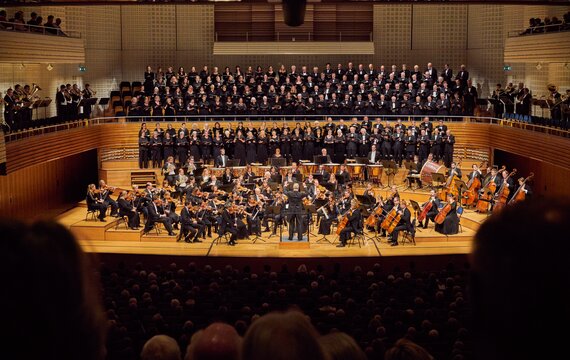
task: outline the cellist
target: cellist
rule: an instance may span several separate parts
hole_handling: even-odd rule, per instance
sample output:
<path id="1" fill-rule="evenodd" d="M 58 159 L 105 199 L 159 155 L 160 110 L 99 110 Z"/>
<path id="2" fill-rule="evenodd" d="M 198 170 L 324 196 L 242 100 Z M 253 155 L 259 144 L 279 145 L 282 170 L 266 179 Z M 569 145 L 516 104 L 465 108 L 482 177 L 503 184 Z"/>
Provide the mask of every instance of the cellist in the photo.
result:
<path id="1" fill-rule="evenodd" d="M 457 215 L 457 204 L 455 196 L 452 194 L 448 194 L 447 198 L 448 202 L 440 211 L 439 209 L 438 215 L 445 215 L 443 222 L 439 225 L 436 220 L 435 231 L 447 235 L 457 234 L 459 231 L 459 219 Z"/>
<path id="2" fill-rule="evenodd" d="M 336 247 L 345 247 L 348 240 L 352 235 L 353 231 L 355 233 L 362 232 L 363 228 L 361 212 L 358 208 L 358 202 L 356 199 L 352 199 L 350 203 L 350 208 L 345 215 L 348 219 L 346 226 L 342 230 L 339 235 L 340 239 L 340 243 Z M 340 222 L 341 217 L 338 221 Z"/>
<path id="3" fill-rule="evenodd" d="M 419 226 L 424 228 L 424 229 L 428 227 L 428 224 L 430 220 L 433 222 L 435 218 L 439 211 L 440 201 L 437 197 L 436 192 L 433 188 L 431 191 L 430 189 L 430 197 L 428 201 L 426 203 L 422 204 L 422 209 L 426 209 L 424 208 L 431 202 L 431 206 L 427 213 L 425 217 L 425 223 L 422 223 L 422 221 L 419 221 Z"/>
<path id="4" fill-rule="evenodd" d="M 398 240 L 399 232 L 403 230 L 411 230 L 411 214 L 407 206 L 407 202 L 398 198 L 394 198 L 394 206 L 398 208 L 398 212 L 400 215 L 400 219 L 397 225 L 391 234 L 388 238 L 391 246 L 398 246 Z"/>

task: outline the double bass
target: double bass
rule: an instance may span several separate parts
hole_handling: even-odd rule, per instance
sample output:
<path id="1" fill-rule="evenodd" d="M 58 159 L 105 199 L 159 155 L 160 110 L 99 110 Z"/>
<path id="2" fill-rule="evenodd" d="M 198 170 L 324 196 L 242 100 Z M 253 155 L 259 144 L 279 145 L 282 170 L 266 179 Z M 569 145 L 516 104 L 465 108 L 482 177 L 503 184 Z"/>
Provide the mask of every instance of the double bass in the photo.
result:
<path id="1" fill-rule="evenodd" d="M 516 174 L 517 170 L 518 169 L 513 169 L 513 170 L 504 180 L 503 178 L 503 182 L 496 195 L 495 202 L 495 204 L 493 208 L 493 212 L 498 211 L 499 211 L 507 205 L 507 201 L 510 194 L 510 190 L 507 185 L 506 187 L 505 184 L 506 184 L 508 179 Z"/>
<path id="2" fill-rule="evenodd" d="M 493 181 L 489 181 L 489 183 L 484 187 L 482 192 L 476 205 L 476 211 L 480 213 L 487 213 L 491 201 L 496 190 L 496 183 Z M 503 165 L 499 172 L 506 170 L 506 166 Z"/>
<path id="3" fill-rule="evenodd" d="M 479 190 L 481 186 L 481 182 L 478 176 L 476 176 L 468 181 L 467 186 L 468 190 L 464 191 L 462 194 L 462 204 L 465 206 L 472 205 L 475 201 L 477 197 L 478 191 Z M 485 161 L 480 164 L 479 169 L 483 168 Z"/>
<path id="4" fill-rule="evenodd" d="M 526 194 L 522 189 L 523 189 L 525 184 L 534 177 L 534 173 L 531 172 L 528 177 L 525 178 L 522 183 L 512 197 L 508 203 L 510 205 L 520 202 L 525 200 Z"/>

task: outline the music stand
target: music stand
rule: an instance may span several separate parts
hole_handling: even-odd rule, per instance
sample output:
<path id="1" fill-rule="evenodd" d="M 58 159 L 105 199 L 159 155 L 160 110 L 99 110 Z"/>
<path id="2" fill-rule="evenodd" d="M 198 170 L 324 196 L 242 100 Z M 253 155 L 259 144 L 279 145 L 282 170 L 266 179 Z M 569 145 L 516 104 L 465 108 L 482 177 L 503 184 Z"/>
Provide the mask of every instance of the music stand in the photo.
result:
<path id="1" fill-rule="evenodd" d="M 252 244 L 254 244 L 259 240 L 263 241 L 261 242 L 266 242 L 266 240 L 261 237 L 256 231 L 253 239 L 252 240 Z M 257 211 L 253 214 L 252 219 L 253 221 L 253 217 L 258 217 L 260 212 L 259 210 L 255 210 Z M 263 219 L 259 218 L 259 232 L 261 233 L 262 220 Z"/>
<path id="2" fill-rule="evenodd" d="M 441 185 L 443 184 L 446 182 L 446 179 L 444 175 L 439 173 L 433 173 L 432 176 L 432 186 L 436 189 L 440 189 L 444 186 Z M 436 183 L 437 183 L 437 185 L 433 184 Z"/>
<path id="3" fill-rule="evenodd" d="M 85 107 L 89 105 L 90 109 L 89 113 L 91 114 L 91 106 L 95 105 L 97 102 L 98 98 L 89 98 L 85 99 L 85 97 L 83 100 L 82 98 L 78 104 L 78 109 L 81 105 L 82 106 L 84 107 L 83 112 L 84 115 L 85 113 Z"/>
<path id="4" fill-rule="evenodd" d="M 48 118 L 47 117 L 47 107 L 51 104 L 52 100 L 53 99 L 47 98 L 42 100 L 41 101 L 38 106 L 39 107 L 43 107 L 44 109 L 44 119 Z"/>
<path id="5" fill-rule="evenodd" d="M 413 192 L 415 190 L 413 189 L 412 188 L 412 181 L 410 175 L 411 175 L 410 173 L 413 168 L 415 164 L 411 161 L 410 160 L 406 160 L 404 163 L 405 168 L 408 170 L 408 175 L 406 176 L 407 184 L 408 182 L 407 186 L 404 190 L 412 189 Z"/>
<path id="6" fill-rule="evenodd" d="M 417 220 L 418 215 L 422 212 L 422 210 L 418 202 L 410 199 L 409 201 L 415 213 L 415 217 Z M 415 229 L 421 232 L 421 231 L 418 226 L 418 228 Z"/>
<path id="7" fill-rule="evenodd" d="M 227 166 L 225 167 L 229 167 L 231 168 L 236 167 L 240 165 L 240 159 L 230 159 L 229 161 L 228 159 Z"/>
<path id="8" fill-rule="evenodd" d="M 219 190 L 222 190 L 226 192 L 226 193 L 230 193 L 233 192 L 234 186 L 235 188 L 235 183 L 231 182 L 233 183 L 225 184 L 224 184 L 218 187 Z"/>
<path id="9" fill-rule="evenodd" d="M 387 185 L 385 188 L 389 188 L 391 187 L 390 180 L 390 176 L 392 176 L 392 177 L 396 174 L 398 170 L 396 162 L 393 160 L 383 160 L 382 163 L 384 170 L 388 178 Z"/>
<path id="10" fill-rule="evenodd" d="M 462 190 L 463 189 L 467 190 L 467 186 L 465 182 L 462 180 L 455 180 L 455 185 L 458 190 L 458 198 L 460 198 L 455 200 L 459 200 L 461 198 Z M 460 201 L 459 202 L 460 204 Z"/>
<path id="11" fill-rule="evenodd" d="M 319 210 L 327 203 L 327 199 L 323 200 L 318 199 L 315 201 L 315 205 L 317 216 L 317 218 L 319 214 Z M 317 239 L 315 243 L 327 242 L 332 245 L 333 243 L 328 239 L 326 234 L 323 234 L 323 236 L 321 238 Z M 320 216 L 323 218 L 327 217 L 323 214 L 323 215 Z M 331 214 L 328 216 L 332 216 L 332 214 Z M 322 218 L 321 221 L 323 221 Z M 318 229 L 317 232 L 318 234 Z"/>
<path id="12" fill-rule="evenodd" d="M 30 104 L 30 108 L 33 110 L 31 111 L 36 110 L 36 120 L 39 120 L 39 113 L 38 115 L 40 105 L 42 101 L 41 99 L 35 99 L 37 100 L 33 100 Z M 34 120 L 32 119 L 31 119 L 29 120 Z"/>
<path id="13" fill-rule="evenodd" d="M 110 98 L 100 98 L 98 104 L 100 106 L 104 106 L 109 104 L 110 100 Z"/>
<path id="14" fill-rule="evenodd" d="M 532 105 L 535 106 L 539 106 L 541 109 L 541 115 L 543 118 L 545 117 L 544 112 L 545 109 L 550 109 L 550 105 L 548 101 L 544 99 L 533 99 L 533 101 Z"/>

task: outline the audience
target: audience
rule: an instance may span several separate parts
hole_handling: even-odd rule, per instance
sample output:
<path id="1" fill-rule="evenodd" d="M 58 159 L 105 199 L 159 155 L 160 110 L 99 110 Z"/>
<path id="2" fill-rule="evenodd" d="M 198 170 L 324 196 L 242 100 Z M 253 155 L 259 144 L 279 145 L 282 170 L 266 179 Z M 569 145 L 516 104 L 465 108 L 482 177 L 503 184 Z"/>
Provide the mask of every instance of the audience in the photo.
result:
<path id="1" fill-rule="evenodd" d="M 175 340 L 168 336 L 164 335 L 156 335 L 147 341 L 144 345 L 142 349 L 141 356 L 141 360 L 181 360 L 181 354 L 180 349 L 178 344 Z"/>
<path id="2" fill-rule="evenodd" d="M 567 198 L 542 199 L 525 202 L 494 215 L 482 224 L 476 235 L 472 257 L 471 293 L 473 310 L 474 349 L 477 359 L 486 360 L 511 359 L 523 360 L 556 358 L 567 351 L 567 334 L 565 329 L 570 320 L 570 269 L 567 265 L 567 256 L 570 250 L 566 227 L 570 221 L 570 204 Z"/>
<path id="3" fill-rule="evenodd" d="M 333 332 L 318 338 L 318 341 L 326 355 L 328 360 L 367 360 L 366 354 L 362 350 L 353 338 L 342 332 Z"/>
<path id="4" fill-rule="evenodd" d="M 227 324 L 221 323 L 213 323 L 203 330 L 197 332 L 192 338 L 186 353 L 185 360 L 240 360 L 242 341 L 235 328 Z"/>
<path id="5" fill-rule="evenodd" d="M 563 21 L 560 20 L 555 16 L 551 18 L 549 17 L 545 17 L 544 22 L 539 18 L 529 18 L 529 27 L 523 32 L 519 34 L 521 35 L 534 34 L 547 32 L 551 32 L 566 31 L 570 30 L 570 10 L 563 15 Z"/>
<path id="6" fill-rule="evenodd" d="M 100 360 L 105 358 L 106 321 L 101 302 L 98 283 L 88 258 L 70 232 L 64 227 L 53 222 L 39 222 L 27 224 L 13 220 L 0 222 L 0 230 L 4 241 L 0 241 L 0 273 L 4 274 L 2 284 L 3 294 L 0 298 L 0 307 L 4 312 L 2 323 L 4 330 L 2 352 L 2 357 L 6 359 L 34 359 L 73 360 L 82 359 Z"/>
<path id="7" fill-rule="evenodd" d="M 386 352 L 384 356 L 384 360 L 433 360 L 433 358 L 425 349 L 411 341 L 404 338 L 397 341 L 395 345 Z"/>
<path id="8" fill-rule="evenodd" d="M 8 19 L 6 10 L 0 10 L 0 30 L 30 31 L 32 32 L 63 36 L 68 36 L 61 30 L 61 24 L 62 20 L 59 18 L 55 19 L 53 15 L 49 15 L 46 23 L 43 23 L 43 17 L 38 15 L 36 12 L 31 12 L 30 19 L 26 22 L 24 18 L 24 11 L 15 11 L 13 18 Z"/>

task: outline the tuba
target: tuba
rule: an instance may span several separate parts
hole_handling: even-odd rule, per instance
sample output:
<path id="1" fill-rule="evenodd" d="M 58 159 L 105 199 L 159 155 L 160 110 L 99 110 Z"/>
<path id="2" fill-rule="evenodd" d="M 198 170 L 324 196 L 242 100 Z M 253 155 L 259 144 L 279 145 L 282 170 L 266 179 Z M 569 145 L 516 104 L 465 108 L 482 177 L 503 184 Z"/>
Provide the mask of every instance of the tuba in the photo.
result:
<path id="1" fill-rule="evenodd" d="M 35 95 L 38 91 L 43 90 L 37 84 L 33 83 L 32 85 L 32 89 L 30 93 L 30 94 L 27 95 L 27 99 L 31 101 L 34 97 Z"/>
<path id="2" fill-rule="evenodd" d="M 558 91 L 558 87 L 554 84 L 553 83 L 549 83 L 548 85 L 547 83 L 547 90 L 549 91 L 550 95 L 548 96 L 548 100 L 553 101 L 555 101 L 554 94 L 555 93 Z"/>

